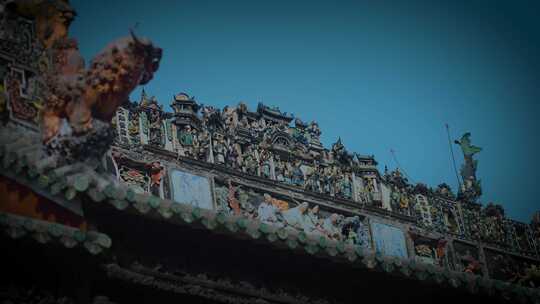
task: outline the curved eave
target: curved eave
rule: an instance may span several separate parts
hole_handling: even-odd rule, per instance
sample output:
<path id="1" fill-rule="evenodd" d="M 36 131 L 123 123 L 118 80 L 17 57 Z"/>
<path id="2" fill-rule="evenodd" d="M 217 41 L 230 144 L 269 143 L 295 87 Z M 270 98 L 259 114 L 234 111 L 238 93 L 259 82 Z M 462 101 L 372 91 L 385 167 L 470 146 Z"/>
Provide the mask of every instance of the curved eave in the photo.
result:
<path id="1" fill-rule="evenodd" d="M 349 263 L 353 266 L 420 281 L 430 281 L 440 285 L 466 290 L 472 293 L 479 293 L 535 301 L 540 298 L 540 290 L 520 286 L 475 275 L 458 272 L 431 265 L 420 263 L 415 260 L 376 255 L 373 251 L 316 235 L 311 235 L 291 229 L 278 227 L 243 217 L 225 215 L 160 198 L 149 194 L 139 194 L 129 187 L 82 165 L 74 165 L 58 168 L 39 157 L 33 157 L 37 150 L 16 148 L 30 144 L 15 134 L 12 143 L 0 146 L 0 155 L 4 169 L 3 173 L 13 170 L 20 178 L 20 183 L 35 182 L 45 191 L 50 191 L 53 196 L 64 194 L 64 199 L 73 200 L 77 197 L 83 200 L 90 200 L 96 203 L 111 205 L 120 211 L 128 211 L 142 216 L 146 216 L 173 223 L 178 223 L 196 228 L 201 228 L 236 237 L 255 240 L 275 246 L 327 258 L 332 261 Z M 9 227 L 20 225 L 7 223 Z"/>
<path id="2" fill-rule="evenodd" d="M 119 211 L 167 222 L 171 224 L 187 226 L 194 229 L 205 229 L 213 233 L 220 235 L 275 247 L 325 259 L 330 263 L 349 263 L 351 267 L 370 271 L 374 271 L 411 280 L 436 284 L 446 288 L 450 287 L 476 294 L 498 295 L 533 302 L 540 297 L 540 290 L 516 285 L 476 275 L 454 271 L 409 259 L 378 255 L 373 251 L 323 237 L 309 234 L 288 228 L 280 228 L 243 217 L 217 214 L 212 211 L 198 208 L 194 208 L 189 205 L 176 203 L 168 200 L 162 200 L 153 196 L 134 194 L 123 200 L 111 199 L 105 199 L 100 203 L 107 203 Z M 92 208 L 104 208 L 96 206 Z"/>
<path id="3" fill-rule="evenodd" d="M 0 227 L 6 235 L 13 239 L 30 238 L 41 244 L 54 243 L 58 243 L 67 248 L 81 247 L 85 249 L 94 256 L 111 247 L 111 239 L 105 234 L 94 231 L 83 231 L 79 229 L 59 224 L 16 215 L 8 213 L 0 212 Z"/>

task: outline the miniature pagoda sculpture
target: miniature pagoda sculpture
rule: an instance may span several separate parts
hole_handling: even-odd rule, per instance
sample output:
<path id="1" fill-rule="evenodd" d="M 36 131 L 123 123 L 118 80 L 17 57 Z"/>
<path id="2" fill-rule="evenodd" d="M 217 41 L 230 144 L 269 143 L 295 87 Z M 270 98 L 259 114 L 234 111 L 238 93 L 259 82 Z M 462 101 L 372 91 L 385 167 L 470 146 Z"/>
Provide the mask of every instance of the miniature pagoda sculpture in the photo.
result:
<path id="1" fill-rule="evenodd" d="M 464 157 L 465 162 L 460 170 L 463 181 L 462 187 L 459 193 L 461 197 L 465 200 L 470 202 L 474 202 L 481 196 L 482 192 L 480 182 L 480 180 L 477 180 L 476 175 L 477 165 L 478 161 L 473 159 L 474 155 L 482 150 L 480 147 L 475 146 L 471 145 L 471 141 L 470 139 L 471 133 L 468 132 L 463 135 L 459 141 L 455 139 L 455 143 L 461 147 Z"/>
<path id="2" fill-rule="evenodd" d="M 175 123 L 181 131 L 185 126 L 190 126 L 191 129 L 198 129 L 200 125 L 200 120 L 197 114 L 200 108 L 194 98 L 185 93 L 180 93 L 175 95 L 172 104 L 171 102 L 171 107 L 174 111 L 175 119 Z"/>

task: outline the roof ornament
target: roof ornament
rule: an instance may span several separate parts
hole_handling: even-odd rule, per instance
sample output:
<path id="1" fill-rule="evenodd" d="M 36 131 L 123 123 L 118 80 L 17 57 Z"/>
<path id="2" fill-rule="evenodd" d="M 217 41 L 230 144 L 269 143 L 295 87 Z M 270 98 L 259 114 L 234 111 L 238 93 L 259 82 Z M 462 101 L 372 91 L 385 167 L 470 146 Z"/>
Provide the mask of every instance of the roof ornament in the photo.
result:
<path id="1" fill-rule="evenodd" d="M 77 41 L 67 35 L 69 23 L 59 23 L 52 17 L 69 11 L 69 22 L 76 14 L 67 4 L 63 6 L 47 6 L 48 14 L 38 22 L 40 27 L 56 30 L 54 34 L 38 37 L 44 49 L 48 63 L 41 67 L 40 75 L 44 88 L 40 96 L 45 101 L 40 111 L 40 135 L 34 137 L 40 146 L 36 154 L 43 154 L 42 158 L 53 157 L 57 159 L 57 165 L 69 165 L 77 163 L 98 163 L 109 148 L 114 138 L 114 129 L 110 126 L 119 106 L 127 101 L 131 92 L 139 85 L 149 82 L 158 68 L 162 53 L 162 49 L 153 45 L 149 40 L 137 37 L 131 28 L 129 36 L 119 39 L 108 46 L 91 61 L 90 65 L 86 67 L 77 45 Z M 29 4 L 28 15 L 39 14 L 43 8 L 40 3 Z"/>
<path id="2" fill-rule="evenodd" d="M 131 92 L 140 84 L 146 83 L 153 77 L 153 73 L 158 69 L 161 56 L 161 49 L 153 46 L 148 40 L 138 39 L 131 30 L 131 37 L 124 38 L 116 41 L 93 59 L 89 68 L 80 67 L 66 69 L 65 64 L 57 63 L 46 77 L 48 90 L 42 118 L 42 137 L 48 154 L 52 155 L 56 154 L 61 155 L 66 163 L 70 163 L 85 160 L 89 158 L 100 158 L 108 149 L 113 140 L 114 135 L 110 123 L 116 112 L 117 108 L 127 100 Z M 51 50 L 59 56 L 70 57 L 81 57 L 76 49 Z M 66 60 L 68 66 L 72 60 Z"/>
<path id="3" fill-rule="evenodd" d="M 462 185 L 458 195 L 460 197 L 466 201 L 470 202 L 474 202 L 481 196 L 482 192 L 480 180 L 477 180 L 476 173 L 478 161 L 473 159 L 473 156 L 483 150 L 482 148 L 472 145 L 470 137 L 472 133 L 468 132 L 462 136 L 460 140 L 456 140 L 453 142 L 461 147 L 465 162 L 462 166 L 460 171 L 463 181 L 463 185 Z"/>

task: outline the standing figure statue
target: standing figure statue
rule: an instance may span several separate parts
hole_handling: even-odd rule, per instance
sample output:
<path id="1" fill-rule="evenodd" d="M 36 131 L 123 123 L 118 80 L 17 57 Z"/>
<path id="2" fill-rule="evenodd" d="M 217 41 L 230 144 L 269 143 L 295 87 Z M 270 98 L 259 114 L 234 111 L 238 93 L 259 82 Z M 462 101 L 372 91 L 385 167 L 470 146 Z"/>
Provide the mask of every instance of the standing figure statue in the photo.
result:
<path id="1" fill-rule="evenodd" d="M 238 164 L 239 154 L 233 142 L 231 141 L 227 147 L 225 164 L 230 167 L 234 168 L 238 168 Z"/>
<path id="2" fill-rule="evenodd" d="M 297 186 L 302 187 L 303 187 L 304 181 L 304 175 L 301 168 L 302 163 L 298 160 L 296 160 L 292 169 L 292 183 Z"/>
<path id="3" fill-rule="evenodd" d="M 351 180 L 350 175 L 349 173 L 345 173 L 341 176 L 340 181 L 340 194 L 343 198 L 350 199 L 352 198 L 352 184 Z"/>
<path id="4" fill-rule="evenodd" d="M 267 178 L 271 178 L 271 158 L 272 156 L 268 150 L 262 150 L 261 154 L 260 155 L 259 165 L 261 174 L 262 177 Z"/>
<path id="5" fill-rule="evenodd" d="M 338 225 L 338 221 L 340 220 L 340 215 L 333 213 L 323 221 L 322 228 L 324 232 L 328 238 L 336 240 L 340 240 L 342 235 L 340 229 Z"/>
<path id="6" fill-rule="evenodd" d="M 208 163 L 210 156 L 210 150 L 211 146 L 210 141 L 211 136 L 208 130 L 204 129 L 200 134 L 198 137 L 198 149 L 196 154 L 196 158 L 203 161 L 207 161 Z"/>
<path id="7" fill-rule="evenodd" d="M 476 173 L 477 165 L 478 161 L 473 159 L 474 155 L 482 150 L 480 147 L 473 146 L 470 139 L 471 133 L 468 132 L 463 135 L 459 141 L 455 139 L 455 143 L 461 147 L 464 157 L 465 162 L 460 170 L 463 181 L 462 189 L 460 189 L 460 197 L 468 201 L 474 202 L 481 194 L 481 190 L 480 181 L 476 179 Z"/>
<path id="8" fill-rule="evenodd" d="M 229 179 L 228 182 L 228 186 L 229 190 L 228 195 L 228 200 L 229 206 L 231 209 L 234 215 L 239 216 L 237 215 L 241 215 L 242 211 L 240 207 L 240 203 L 236 196 L 236 195 L 238 191 L 238 187 L 233 186 L 231 181 Z"/>
<path id="9" fill-rule="evenodd" d="M 190 125 L 185 125 L 183 129 L 181 129 L 178 133 L 178 140 L 180 145 L 179 150 L 183 151 L 182 152 L 182 156 L 194 157 L 193 156 L 193 147 L 195 143 L 195 134 L 192 129 Z"/>
<path id="10" fill-rule="evenodd" d="M 310 209 L 308 209 L 307 213 L 305 215 L 305 222 L 304 231 L 307 233 L 318 233 L 322 234 L 323 232 L 322 228 L 321 227 L 322 222 L 319 218 L 319 207 L 317 204 L 316 206 Z"/>

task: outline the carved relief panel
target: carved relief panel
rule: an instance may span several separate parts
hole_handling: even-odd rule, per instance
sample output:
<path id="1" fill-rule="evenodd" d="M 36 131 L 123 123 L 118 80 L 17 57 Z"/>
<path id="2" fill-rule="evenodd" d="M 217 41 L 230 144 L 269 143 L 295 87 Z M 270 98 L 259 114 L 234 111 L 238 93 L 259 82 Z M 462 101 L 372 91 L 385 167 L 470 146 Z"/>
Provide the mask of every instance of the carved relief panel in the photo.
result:
<path id="1" fill-rule="evenodd" d="M 452 245 L 454 250 L 454 270 L 474 274 L 483 275 L 483 266 L 480 260 L 480 255 L 478 247 L 464 242 L 458 241 L 454 241 Z"/>

